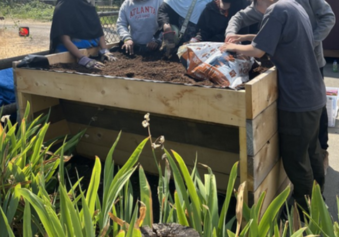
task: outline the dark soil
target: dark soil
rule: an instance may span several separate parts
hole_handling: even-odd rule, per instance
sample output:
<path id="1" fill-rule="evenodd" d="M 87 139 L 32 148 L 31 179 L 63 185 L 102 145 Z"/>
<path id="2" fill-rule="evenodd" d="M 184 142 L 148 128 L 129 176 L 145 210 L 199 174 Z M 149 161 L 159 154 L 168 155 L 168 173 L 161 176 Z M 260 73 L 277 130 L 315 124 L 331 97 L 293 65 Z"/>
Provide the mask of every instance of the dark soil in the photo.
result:
<path id="1" fill-rule="evenodd" d="M 146 55 L 136 55 L 130 56 L 120 52 L 116 52 L 112 54 L 118 58 L 118 60 L 114 62 L 105 62 L 105 67 L 103 70 L 89 69 L 83 67 L 77 64 L 57 64 L 51 66 L 51 70 L 56 71 L 76 72 L 92 74 L 96 74 L 130 78 L 154 80 L 161 81 L 186 84 L 206 86 L 219 87 L 218 85 L 208 80 L 202 81 L 197 81 L 185 74 L 186 70 L 179 60 L 177 56 L 174 56 L 170 59 L 166 59 L 160 52 Z M 255 62 L 250 73 L 250 78 L 252 79 L 269 68 L 267 62 L 264 67 L 260 66 Z"/>

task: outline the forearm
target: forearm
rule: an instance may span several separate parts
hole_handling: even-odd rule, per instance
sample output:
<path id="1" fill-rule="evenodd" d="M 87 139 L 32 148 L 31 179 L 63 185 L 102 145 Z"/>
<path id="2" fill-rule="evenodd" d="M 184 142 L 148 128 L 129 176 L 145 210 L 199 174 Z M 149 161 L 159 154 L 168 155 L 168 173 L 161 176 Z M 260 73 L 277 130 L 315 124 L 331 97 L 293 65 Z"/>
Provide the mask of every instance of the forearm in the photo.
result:
<path id="1" fill-rule="evenodd" d="M 79 59 L 84 56 L 79 50 L 73 43 L 71 40 L 70 36 L 66 35 L 64 35 L 60 37 L 60 40 L 70 53 L 78 59 Z"/>
<path id="2" fill-rule="evenodd" d="M 99 45 L 100 49 L 106 49 L 107 47 L 106 43 L 105 38 L 104 36 L 101 36 L 99 40 Z"/>
<path id="3" fill-rule="evenodd" d="M 256 34 L 249 34 L 245 35 L 245 40 L 243 41 L 253 41 L 253 40 L 256 36 Z"/>
<path id="4" fill-rule="evenodd" d="M 236 44 L 230 51 L 236 52 L 238 54 L 242 54 L 246 56 L 260 58 L 265 54 L 265 52 L 259 49 L 254 47 L 251 45 L 242 45 Z"/>

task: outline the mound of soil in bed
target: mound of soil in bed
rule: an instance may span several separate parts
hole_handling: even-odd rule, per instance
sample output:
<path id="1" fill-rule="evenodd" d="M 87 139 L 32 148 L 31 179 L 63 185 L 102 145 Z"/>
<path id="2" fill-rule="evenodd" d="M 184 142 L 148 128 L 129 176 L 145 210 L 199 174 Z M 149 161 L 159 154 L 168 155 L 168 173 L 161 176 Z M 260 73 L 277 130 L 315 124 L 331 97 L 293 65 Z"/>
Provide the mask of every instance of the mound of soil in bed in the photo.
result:
<path id="1" fill-rule="evenodd" d="M 170 59 L 166 59 L 160 52 L 143 55 L 136 55 L 130 56 L 120 52 L 117 52 L 113 55 L 119 59 L 114 62 L 105 62 L 105 66 L 103 70 L 89 69 L 86 68 L 77 64 L 56 64 L 51 66 L 51 70 L 55 71 L 78 72 L 82 73 L 106 75 L 130 78 L 155 80 L 168 82 L 188 84 L 197 85 L 219 87 L 218 85 L 208 80 L 202 81 L 197 81 L 185 74 L 186 70 L 179 60 L 177 56 L 174 56 Z M 261 73 L 266 71 L 268 67 L 262 67 L 255 63 L 252 68 L 250 75 L 251 79 L 255 77 Z"/>

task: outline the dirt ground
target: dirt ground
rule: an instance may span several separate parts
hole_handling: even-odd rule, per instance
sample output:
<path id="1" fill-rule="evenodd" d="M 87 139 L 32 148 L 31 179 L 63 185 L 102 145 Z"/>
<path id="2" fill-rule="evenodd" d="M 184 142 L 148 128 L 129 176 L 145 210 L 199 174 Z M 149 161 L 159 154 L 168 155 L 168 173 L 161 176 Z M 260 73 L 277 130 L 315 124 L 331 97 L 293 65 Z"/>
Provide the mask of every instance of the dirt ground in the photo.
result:
<path id="1" fill-rule="evenodd" d="M 186 70 L 177 57 L 174 57 L 169 60 L 164 58 L 160 52 L 143 56 L 139 55 L 131 56 L 118 52 L 120 53 L 112 53 L 119 59 L 114 62 L 105 62 L 105 67 L 103 70 L 87 69 L 77 64 L 57 64 L 52 66 L 50 70 L 73 72 L 78 72 L 91 74 L 95 74 L 115 76 L 129 78 L 146 79 L 162 81 L 176 83 L 196 85 L 218 87 L 220 86 L 208 80 L 197 81 L 185 74 Z M 252 78 L 267 70 L 267 68 L 263 68 L 256 64 L 255 63 L 250 73 L 250 78 Z"/>
<path id="2" fill-rule="evenodd" d="M 12 19 L 7 19 L 4 21 L 0 21 L 0 60 L 2 59 L 14 57 L 43 51 L 48 50 L 49 46 L 49 41 L 50 23 L 33 21 L 23 21 Z M 30 37 L 21 37 L 18 35 L 18 31 L 19 26 L 26 26 L 30 28 Z"/>

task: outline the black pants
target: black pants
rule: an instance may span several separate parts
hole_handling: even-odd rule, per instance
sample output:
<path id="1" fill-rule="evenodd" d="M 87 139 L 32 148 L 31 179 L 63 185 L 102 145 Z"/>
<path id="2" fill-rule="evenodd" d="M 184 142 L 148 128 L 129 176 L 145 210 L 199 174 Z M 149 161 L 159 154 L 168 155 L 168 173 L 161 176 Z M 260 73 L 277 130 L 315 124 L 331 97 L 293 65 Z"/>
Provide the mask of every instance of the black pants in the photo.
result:
<path id="1" fill-rule="evenodd" d="M 294 186 L 293 198 L 307 211 L 307 204 L 305 200 L 305 195 L 311 196 L 313 183 L 315 179 L 323 191 L 325 179 L 323 163 L 322 157 L 320 155 L 320 144 L 318 139 L 319 131 L 319 124 L 323 108 L 314 111 L 304 112 L 293 112 L 278 110 L 278 124 L 280 152 L 283 162 L 284 168 L 289 178 Z"/>
<path id="2" fill-rule="evenodd" d="M 323 111 L 322 111 L 319 128 L 319 139 L 320 145 L 322 149 L 327 150 L 328 146 L 328 116 L 326 107 L 324 107 Z M 324 77 L 323 70 L 323 66 L 321 69 L 320 67 L 320 72 L 321 72 L 323 79 Z"/>

